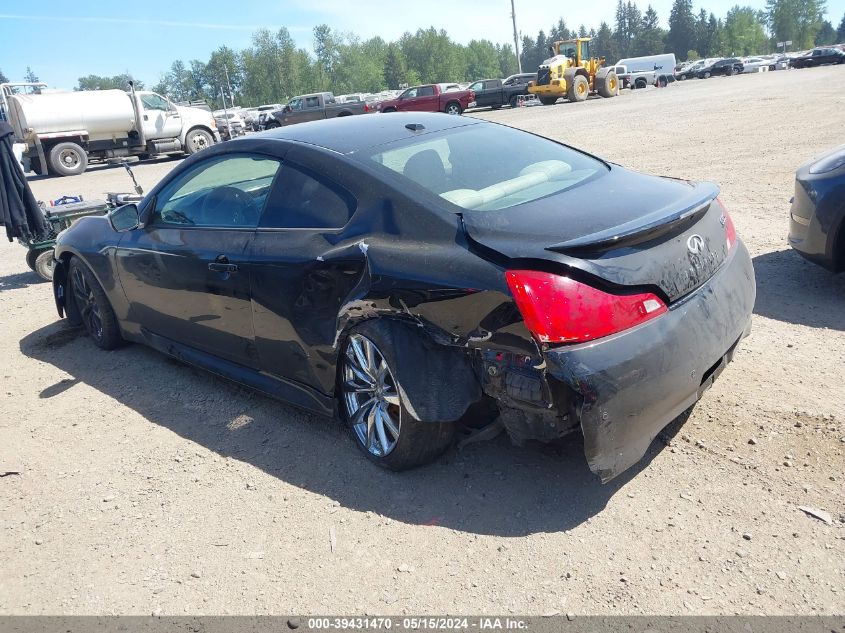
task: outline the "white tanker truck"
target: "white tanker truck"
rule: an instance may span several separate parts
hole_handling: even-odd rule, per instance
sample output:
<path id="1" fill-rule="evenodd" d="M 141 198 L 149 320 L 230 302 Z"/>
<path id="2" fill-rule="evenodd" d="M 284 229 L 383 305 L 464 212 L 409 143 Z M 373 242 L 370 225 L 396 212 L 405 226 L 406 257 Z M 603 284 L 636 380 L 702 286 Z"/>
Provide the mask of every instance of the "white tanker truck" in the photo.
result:
<path id="1" fill-rule="evenodd" d="M 0 84 L 0 98 L 8 121 L 14 130 L 16 141 L 26 145 L 22 161 L 38 174 L 74 175 L 84 173 L 90 159 L 101 160 L 131 156 L 143 158 L 158 154 L 179 153 L 192 154 L 220 141 L 214 119 L 208 111 L 198 108 L 177 106 L 164 97 L 152 92 L 130 90 L 66 91 L 48 90 L 44 84 Z"/>

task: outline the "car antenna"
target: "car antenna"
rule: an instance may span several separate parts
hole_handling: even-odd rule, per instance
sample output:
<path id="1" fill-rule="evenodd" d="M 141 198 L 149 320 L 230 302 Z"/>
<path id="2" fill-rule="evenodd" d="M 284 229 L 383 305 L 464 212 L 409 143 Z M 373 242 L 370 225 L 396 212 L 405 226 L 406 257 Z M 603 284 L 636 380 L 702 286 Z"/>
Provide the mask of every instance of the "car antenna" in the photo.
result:
<path id="1" fill-rule="evenodd" d="M 139 195 L 143 195 L 143 189 L 137 182 L 133 172 L 128 162 L 124 160 L 122 164 L 128 173 L 131 178 L 133 182 L 135 191 Z"/>

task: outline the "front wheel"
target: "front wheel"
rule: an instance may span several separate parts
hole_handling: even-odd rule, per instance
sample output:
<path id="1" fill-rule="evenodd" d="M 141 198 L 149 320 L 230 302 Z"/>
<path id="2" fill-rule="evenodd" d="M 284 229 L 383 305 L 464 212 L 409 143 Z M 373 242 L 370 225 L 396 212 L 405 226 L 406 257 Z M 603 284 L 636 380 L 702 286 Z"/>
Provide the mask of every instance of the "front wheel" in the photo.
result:
<path id="1" fill-rule="evenodd" d="M 451 102 L 446 106 L 445 111 L 446 113 L 452 115 L 461 115 L 462 111 L 460 104 L 456 102 Z"/>
<path id="2" fill-rule="evenodd" d="M 79 258 L 72 258 L 69 268 L 70 299 L 74 304 L 73 315 L 80 321 L 97 346 L 104 350 L 114 349 L 123 343 L 116 317 L 111 307 L 105 292 L 90 269 Z"/>
<path id="3" fill-rule="evenodd" d="M 213 136 L 207 131 L 200 128 L 191 129 L 186 136 L 185 150 L 187 154 L 191 155 L 208 148 L 214 144 Z"/>
<path id="4" fill-rule="evenodd" d="M 396 365 L 398 361 L 390 346 L 389 328 L 383 322 L 367 322 L 348 335 L 341 355 L 338 390 L 342 414 L 358 446 L 371 461 L 387 469 L 400 471 L 431 462 L 445 451 L 452 442 L 454 423 L 426 422 L 415 419 L 405 404 L 403 391 L 396 377 Z"/>

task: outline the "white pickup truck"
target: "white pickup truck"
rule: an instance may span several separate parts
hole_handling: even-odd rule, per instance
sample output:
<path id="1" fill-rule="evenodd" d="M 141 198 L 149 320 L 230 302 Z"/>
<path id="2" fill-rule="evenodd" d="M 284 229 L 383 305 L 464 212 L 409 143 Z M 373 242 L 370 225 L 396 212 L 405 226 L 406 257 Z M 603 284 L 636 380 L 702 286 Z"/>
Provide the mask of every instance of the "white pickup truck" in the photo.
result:
<path id="1" fill-rule="evenodd" d="M 675 54 L 661 54 L 657 55 L 621 59 L 615 64 L 614 69 L 623 88 L 640 89 L 650 85 L 663 86 L 674 80 L 674 70 L 676 63 Z"/>
<path id="2" fill-rule="evenodd" d="M 216 124 L 210 112 L 199 108 L 177 106 L 167 99 L 153 92 L 137 91 L 130 85 L 130 90 L 66 91 L 50 90 L 43 84 L 0 84 L 0 101 L 15 134 L 15 142 L 24 143 L 23 164 L 39 174 L 74 175 L 84 173 L 90 159 L 101 160 L 131 156 L 143 158 L 158 154 L 180 153 L 193 154 L 219 141 Z"/>

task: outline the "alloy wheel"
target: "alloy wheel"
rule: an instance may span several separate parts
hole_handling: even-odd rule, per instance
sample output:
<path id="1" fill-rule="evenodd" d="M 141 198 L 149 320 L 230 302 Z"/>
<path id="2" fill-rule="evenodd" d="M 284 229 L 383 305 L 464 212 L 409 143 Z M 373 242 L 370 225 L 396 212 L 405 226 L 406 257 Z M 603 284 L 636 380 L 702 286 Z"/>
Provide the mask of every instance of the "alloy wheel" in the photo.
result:
<path id="1" fill-rule="evenodd" d="M 98 340 L 102 339 L 103 333 L 103 327 L 101 311 L 93 291 L 81 268 L 76 268 L 72 280 L 74 298 L 82 320 L 85 325 L 88 332 L 92 337 Z"/>
<path id="2" fill-rule="evenodd" d="M 396 382 L 383 355 L 375 344 L 368 338 L 359 334 L 352 334 L 349 338 L 344 355 L 341 384 L 344 406 L 357 439 L 368 452 L 377 457 L 384 457 L 393 451 L 398 441 L 401 428 L 401 406 Z"/>

